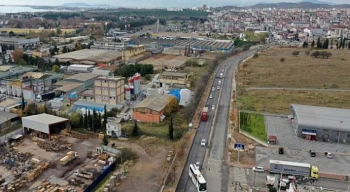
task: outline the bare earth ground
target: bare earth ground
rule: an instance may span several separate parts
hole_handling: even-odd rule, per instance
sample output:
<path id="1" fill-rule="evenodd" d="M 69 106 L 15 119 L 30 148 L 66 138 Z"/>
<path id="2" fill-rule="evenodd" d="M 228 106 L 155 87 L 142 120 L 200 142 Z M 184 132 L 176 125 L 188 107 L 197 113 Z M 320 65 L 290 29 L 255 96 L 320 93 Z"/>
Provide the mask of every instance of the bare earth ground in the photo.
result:
<path id="1" fill-rule="evenodd" d="M 350 108 L 350 92 L 338 92 L 316 91 L 309 91 L 275 90 L 249 90 L 239 98 L 239 103 L 240 109 L 246 110 L 250 110 L 260 112 L 266 112 L 275 113 L 290 114 L 290 104 L 293 103 L 310 105 L 331 107 L 342 108 Z"/>
<path id="2" fill-rule="evenodd" d="M 339 89 L 350 89 L 350 66 L 348 63 L 350 60 L 350 50 L 343 50 L 331 49 L 325 50 L 333 53 L 329 59 L 315 58 L 307 56 L 304 52 L 308 49 L 294 48 L 279 48 L 275 47 L 267 50 L 259 54 L 258 58 L 252 58 L 240 65 L 238 72 L 238 87 L 237 91 L 238 97 L 238 106 L 240 110 L 245 110 L 263 112 L 289 114 L 290 110 L 289 107 L 291 103 L 332 107 L 341 108 L 350 108 L 350 96 L 349 92 L 333 92 L 325 90 L 316 91 L 314 90 L 269 90 L 268 87 L 294 88 Z M 248 90 L 245 88 L 262 88 L 268 88 L 265 90 Z M 293 56 L 292 52 L 296 50 L 300 51 L 299 56 Z M 285 58 L 284 63 L 280 62 L 281 57 Z"/>
<path id="3" fill-rule="evenodd" d="M 121 182 L 120 186 L 118 186 L 118 191 L 128 192 L 159 191 L 160 189 L 160 183 L 161 177 L 165 170 L 163 167 L 166 162 L 166 158 L 169 150 L 172 150 L 172 146 L 171 142 L 166 140 L 152 137 L 145 137 L 135 141 L 124 141 L 114 140 L 110 142 L 110 144 L 115 143 L 119 147 L 123 147 L 131 149 L 133 152 L 137 153 L 139 159 L 137 161 L 134 166 L 130 167 L 126 175 L 126 179 Z"/>
<path id="4" fill-rule="evenodd" d="M 238 75 L 238 84 L 250 87 L 284 87 L 307 88 L 334 88 L 349 89 L 350 85 L 348 81 L 350 78 L 350 67 L 349 63 L 350 59 L 350 50 L 342 50 L 332 49 L 325 50 L 332 53 L 332 55 L 329 59 L 315 58 L 308 56 L 303 52 L 308 49 L 296 48 L 271 48 L 259 54 L 258 58 L 253 58 L 241 65 Z M 300 52 L 299 56 L 293 56 L 292 52 L 296 50 Z M 284 63 L 280 62 L 280 58 L 285 58 Z"/>

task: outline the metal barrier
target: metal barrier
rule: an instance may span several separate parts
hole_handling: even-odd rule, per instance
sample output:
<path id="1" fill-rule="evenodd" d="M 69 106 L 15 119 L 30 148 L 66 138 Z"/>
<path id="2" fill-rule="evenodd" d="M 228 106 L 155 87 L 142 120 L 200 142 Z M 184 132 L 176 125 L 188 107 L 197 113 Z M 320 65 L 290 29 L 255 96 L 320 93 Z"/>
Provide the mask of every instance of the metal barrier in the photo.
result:
<path id="1" fill-rule="evenodd" d="M 116 163 L 113 163 L 107 167 L 93 182 L 93 183 L 88 186 L 84 191 L 85 192 L 93 192 L 93 191 L 107 175 L 115 169 L 116 165 Z"/>

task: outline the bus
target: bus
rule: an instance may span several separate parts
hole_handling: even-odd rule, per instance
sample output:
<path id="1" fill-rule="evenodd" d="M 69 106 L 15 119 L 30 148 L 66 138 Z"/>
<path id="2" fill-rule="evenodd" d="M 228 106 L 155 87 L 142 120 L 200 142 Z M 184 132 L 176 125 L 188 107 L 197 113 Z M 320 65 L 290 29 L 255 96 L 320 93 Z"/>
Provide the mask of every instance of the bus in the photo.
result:
<path id="1" fill-rule="evenodd" d="M 196 187 L 197 191 L 200 192 L 206 192 L 207 186 L 206 182 L 203 176 L 200 172 L 198 168 L 195 164 L 190 164 L 189 167 L 189 175 L 192 181 Z"/>

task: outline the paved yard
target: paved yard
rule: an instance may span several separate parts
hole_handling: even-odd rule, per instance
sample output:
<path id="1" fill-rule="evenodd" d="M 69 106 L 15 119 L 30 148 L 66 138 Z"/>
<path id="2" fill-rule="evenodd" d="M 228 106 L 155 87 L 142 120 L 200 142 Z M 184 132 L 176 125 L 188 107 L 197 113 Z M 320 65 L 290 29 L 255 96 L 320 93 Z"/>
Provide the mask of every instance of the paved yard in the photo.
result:
<path id="1" fill-rule="evenodd" d="M 317 153 L 315 157 L 311 157 L 308 151 L 293 150 L 291 149 L 285 150 L 285 154 L 283 155 L 278 154 L 278 149 L 272 148 L 260 147 L 256 147 L 256 163 L 258 166 L 262 166 L 269 169 L 269 161 L 270 159 L 296 162 L 309 163 L 318 167 L 320 173 L 338 174 L 345 175 L 349 175 L 350 171 L 350 156 L 340 155 L 333 155 L 333 159 L 329 159 L 322 153 Z"/>
<path id="2" fill-rule="evenodd" d="M 265 125 L 267 136 L 276 135 L 279 141 L 279 145 L 291 149 L 301 149 L 305 151 L 312 149 L 318 152 L 322 152 L 326 151 L 335 152 L 337 143 L 330 143 L 319 141 L 309 141 L 296 136 L 295 128 L 291 125 L 286 117 L 265 116 Z M 337 152 L 342 153 L 350 153 L 350 145 L 343 144 L 339 144 Z"/>

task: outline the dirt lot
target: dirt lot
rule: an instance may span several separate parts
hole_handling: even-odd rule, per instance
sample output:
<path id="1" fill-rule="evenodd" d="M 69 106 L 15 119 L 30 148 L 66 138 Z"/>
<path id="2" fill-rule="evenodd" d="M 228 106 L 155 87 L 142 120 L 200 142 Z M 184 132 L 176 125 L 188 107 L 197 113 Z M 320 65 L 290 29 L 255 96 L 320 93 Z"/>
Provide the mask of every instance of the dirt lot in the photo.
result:
<path id="1" fill-rule="evenodd" d="M 110 143 L 116 143 L 116 146 L 121 147 L 125 147 L 130 149 L 134 152 L 137 153 L 139 158 L 135 165 L 129 169 L 125 179 L 118 188 L 118 191 L 132 192 L 155 191 L 159 191 L 161 178 L 165 170 L 164 167 L 166 161 L 166 157 L 168 152 L 172 147 L 171 142 L 166 140 L 152 137 L 143 137 L 138 140 L 134 141 L 122 141 L 114 140 Z"/>
<path id="2" fill-rule="evenodd" d="M 290 104 L 293 103 L 311 105 L 331 107 L 342 108 L 350 108 L 350 92 L 343 92 L 309 91 L 302 91 L 280 90 L 248 90 L 238 99 L 239 103 L 239 108 L 245 110 L 249 110 L 261 112 L 265 112 L 286 114 L 290 114 Z"/>
<path id="3" fill-rule="evenodd" d="M 162 54 L 158 54 L 151 57 L 140 62 L 138 63 L 143 64 L 152 64 L 155 68 L 168 67 L 168 68 L 173 67 L 177 67 L 177 68 L 182 66 L 188 58 L 185 56 L 166 55 Z"/>
<path id="4" fill-rule="evenodd" d="M 350 50 L 327 49 L 333 54 L 329 59 L 316 58 L 310 57 L 304 53 L 306 49 L 286 48 L 272 48 L 261 53 L 257 58 L 253 58 L 241 65 L 238 75 L 238 84 L 250 87 L 279 87 L 312 88 L 331 88 L 350 89 L 350 84 L 347 82 L 350 77 L 350 65 L 348 65 L 350 58 Z M 292 51 L 300 51 L 299 56 L 293 56 Z M 285 58 L 284 63 L 280 62 L 280 58 Z"/>

